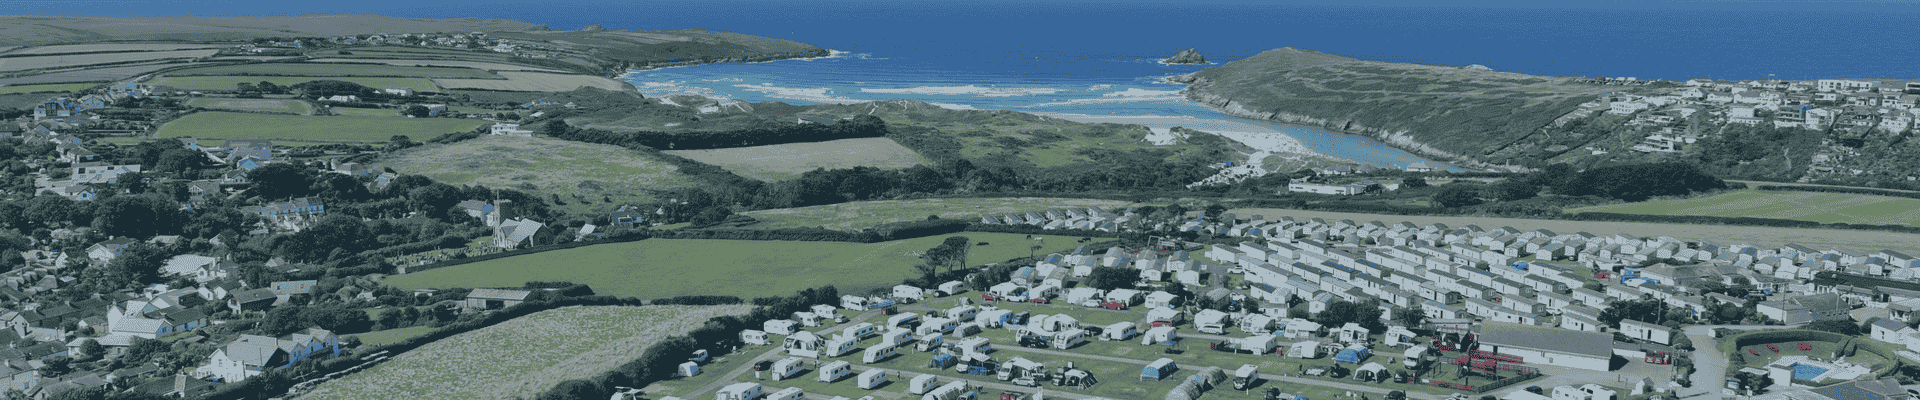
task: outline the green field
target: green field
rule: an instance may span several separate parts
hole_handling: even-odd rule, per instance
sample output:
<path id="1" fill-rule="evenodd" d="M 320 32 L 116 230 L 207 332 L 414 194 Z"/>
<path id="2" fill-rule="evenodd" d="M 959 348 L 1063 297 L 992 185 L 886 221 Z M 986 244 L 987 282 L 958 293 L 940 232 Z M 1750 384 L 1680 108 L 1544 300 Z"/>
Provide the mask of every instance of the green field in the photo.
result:
<path id="1" fill-rule="evenodd" d="M 70 92 L 90 88 L 99 85 L 91 83 L 77 83 L 73 84 L 54 84 L 32 85 L 10 86 L 0 86 L 0 94 L 30 93 L 39 92 Z"/>
<path id="2" fill-rule="evenodd" d="M 1920 199 L 1857 194 L 1783 191 L 1739 190 L 1697 198 L 1670 200 L 1660 200 L 1572 209 L 1567 212 L 1607 212 L 1632 214 L 1775 218 L 1830 223 L 1914 225 L 1920 224 Z"/>
<path id="3" fill-rule="evenodd" d="M 305 101 L 285 99 L 239 99 L 217 98 L 196 98 L 188 101 L 189 106 L 196 107 L 245 111 L 283 113 L 307 115 L 312 114 L 312 107 Z"/>
<path id="4" fill-rule="evenodd" d="M 344 116 L 392 117 L 397 116 L 399 111 L 395 109 L 378 109 L 345 107 L 329 107 L 329 112 L 335 115 Z"/>
<path id="5" fill-rule="evenodd" d="M 420 141 L 445 133 L 467 131 L 486 123 L 479 120 L 432 118 L 327 116 L 304 116 L 214 112 L 200 112 L 179 118 L 160 127 L 157 137 L 193 137 L 204 139 L 258 138 L 291 141 L 347 142 L 385 142 L 395 135 L 407 135 Z"/>
<path id="6" fill-rule="evenodd" d="M 170 71 L 167 76 L 225 76 L 229 75 L 244 76 L 253 75 L 328 77 L 347 76 L 372 77 L 463 78 L 499 79 L 497 75 L 483 70 L 468 68 L 397 66 L 384 64 L 301 63 L 261 63 L 207 67 Z"/>
<path id="7" fill-rule="evenodd" d="M 866 166 L 887 169 L 902 168 L 931 163 L 924 157 L 886 138 L 861 138 L 817 142 L 784 144 L 724 149 L 666 151 L 672 154 L 721 167 L 740 175 L 751 178 L 772 181 L 798 178 L 801 173 L 821 168 L 832 169 Z"/>
<path id="8" fill-rule="evenodd" d="M 364 346 L 375 346 L 395 343 L 410 338 L 426 334 L 435 328 L 428 326 L 417 326 L 413 327 L 401 328 L 369 332 L 353 335 L 360 338 Z"/>
<path id="9" fill-rule="evenodd" d="M 335 80 L 352 82 L 374 88 L 383 88 L 392 86 L 409 87 L 423 91 L 436 91 L 440 88 L 429 79 L 423 78 L 350 77 L 255 76 L 168 76 L 155 79 L 150 83 L 157 85 L 164 85 L 185 90 L 236 90 L 236 83 L 256 83 L 264 81 L 285 86 L 316 80 Z"/>
<path id="10" fill-rule="evenodd" d="M 912 267 L 919 262 L 918 254 L 939 245 L 946 235 L 869 244 L 830 242 L 660 239 L 582 247 L 497 259 L 390 277 L 382 283 L 403 289 L 465 287 L 518 287 L 529 281 L 568 281 L 589 284 L 597 294 L 646 298 L 660 298 L 684 295 L 729 295 L 749 298 L 789 293 L 800 289 L 832 284 L 846 291 L 857 288 L 890 286 L 917 274 Z M 1029 256 L 1028 241 L 1020 234 L 966 232 L 959 235 L 990 245 L 973 247 L 968 260 L 973 265 Z M 1077 243 L 1078 237 L 1046 236 L 1041 254 L 1071 250 Z"/>
<path id="11" fill-rule="evenodd" d="M 604 209 L 610 211 L 619 204 L 653 201 L 652 191 L 693 186 L 694 182 L 678 172 L 676 167 L 639 152 L 616 146 L 584 143 L 553 139 L 494 136 L 489 135 L 452 144 L 423 146 L 392 153 L 375 162 L 376 166 L 392 168 L 402 173 L 429 176 L 437 181 L 457 185 L 484 185 L 489 187 L 510 188 L 543 194 L 559 194 L 566 203 L 559 206 L 567 210 Z M 414 135 L 413 140 L 423 140 L 431 136 Z"/>
<path id="12" fill-rule="evenodd" d="M 1131 202 L 1108 200 L 1044 198 L 955 198 L 951 199 L 931 199 L 852 202 L 832 205 L 752 211 L 744 213 L 762 221 L 757 227 L 808 227 L 823 226 L 828 229 L 855 230 L 885 223 L 925 219 L 929 215 L 938 215 L 944 218 L 977 221 L 979 216 L 986 214 L 1000 215 L 1058 208 L 1098 206 L 1117 214 Z"/>
<path id="13" fill-rule="evenodd" d="M 571 307 L 539 312 L 437 341 L 396 356 L 391 361 L 322 385 L 300 398 L 317 400 L 340 399 L 423 399 L 532 398 L 567 379 L 588 379 L 636 358 L 646 347 L 663 338 L 688 332 L 715 316 L 744 314 L 751 306 L 733 305 L 727 306 Z"/>

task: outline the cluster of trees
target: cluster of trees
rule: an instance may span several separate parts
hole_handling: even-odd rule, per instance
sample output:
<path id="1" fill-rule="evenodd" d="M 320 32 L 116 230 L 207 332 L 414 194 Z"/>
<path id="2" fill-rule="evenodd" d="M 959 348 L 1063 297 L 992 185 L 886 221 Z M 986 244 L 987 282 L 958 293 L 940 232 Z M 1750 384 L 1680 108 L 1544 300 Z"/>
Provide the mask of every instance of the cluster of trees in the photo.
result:
<path id="1" fill-rule="evenodd" d="M 289 92 L 289 87 L 279 85 L 269 81 L 262 81 L 256 84 L 252 83 L 242 82 L 236 83 L 236 92 L 238 92 L 240 97 L 258 97 L 265 94 L 285 94 Z"/>
<path id="2" fill-rule="evenodd" d="M 597 129 L 580 129 L 570 126 L 562 119 L 552 119 L 541 127 L 543 134 L 563 139 L 628 146 L 644 146 L 658 149 L 673 150 L 728 148 L 807 142 L 816 142 L 843 139 L 881 137 L 887 134 L 887 125 L 876 116 L 864 115 L 848 120 L 843 120 L 831 123 L 776 123 L 764 121 L 756 126 L 722 131 L 660 132 L 656 131 L 614 132 Z"/>
<path id="3" fill-rule="evenodd" d="M 1534 198 L 1545 192 L 1557 195 L 1575 197 L 1586 196 L 1627 201 L 1643 201 L 1656 196 L 1677 196 L 1727 188 L 1727 184 L 1720 179 L 1706 173 L 1693 164 L 1675 162 L 1609 165 L 1578 171 L 1568 164 L 1553 164 L 1532 173 L 1509 177 L 1487 185 L 1465 182 L 1456 182 L 1441 186 L 1432 199 L 1436 207 L 1453 208 L 1480 205 L 1488 199 L 1504 202 L 1517 202 Z"/>

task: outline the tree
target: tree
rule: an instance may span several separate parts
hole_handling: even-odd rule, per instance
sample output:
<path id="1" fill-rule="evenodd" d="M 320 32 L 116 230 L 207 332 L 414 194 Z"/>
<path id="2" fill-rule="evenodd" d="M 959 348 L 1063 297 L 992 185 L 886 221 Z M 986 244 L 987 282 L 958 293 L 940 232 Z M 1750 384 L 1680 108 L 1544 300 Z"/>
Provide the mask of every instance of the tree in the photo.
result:
<path id="1" fill-rule="evenodd" d="M 1860 334 L 1859 326 L 1850 320 L 1837 319 L 1815 321 L 1807 324 L 1802 328 L 1813 330 L 1826 331 L 1851 336 Z"/>
<path id="2" fill-rule="evenodd" d="M 1204 209 L 1204 212 L 1207 219 L 1211 220 L 1218 221 L 1222 215 L 1227 209 L 1225 206 L 1216 203 L 1207 205 Z"/>
<path id="3" fill-rule="evenodd" d="M 1512 201 L 1528 199 L 1537 196 L 1538 192 L 1537 188 L 1525 179 L 1515 178 L 1507 178 L 1493 184 L 1488 187 L 1490 196 L 1501 201 Z"/>
<path id="4" fill-rule="evenodd" d="M 161 282 L 160 272 L 165 262 L 171 256 L 162 249 L 145 242 L 135 242 L 125 247 L 119 255 L 114 257 L 107 265 L 110 276 L 125 280 L 125 283 L 150 284 Z"/>
<path id="5" fill-rule="evenodd" d="M 268 164 L 257 168 L 247 173 L 248 180 L 254 182 L 250 193 L 261 198 L 276 200 L 304 196 L 311 185 L 311 171 L 305 167 L 292 163 L 283 162 Z"/>
<path id="6" fill-rule="evenodd" d="M 718 224 L 724 221 L 733 214 L 728 207 L 716 205 L 704 208 L 688 221 L 694 226 L 709 226 Z"/>
<path id="7" fill-rule="evenodd" d="M 1457 183 L 1442 186 L 1437 194 L 1433 195 L 1433 204 L 1438 207 L 1448 208 L 1463 207 L 1481 204 L 1480 194 L 1481 190 L 1477 185 Z"/>
<path id="8" fill-rule="evenodd" d="M 169 197 L 159 194 L 143 194 L 131 196 L 116 196 L 98 201 L 98 205 L 92 225 L 93 229 L 110 236 L 120 236 L 143 239 L 162 233 L 177 233 L 183 221 L 179 204 Z"/>
<path id="9" fill-rule="evenodd" d="M 83 341 L 79 349 L 84 359 L 91 360 L 98 359 L 106 354 L 106 348 L 93 339 L 89 338 Z"/>
<path id="10" fill-rule="evenodd" d="M 443 183 L 434 182 L 423 187 L 414 188 L 407 193 L 407 203 L 409 208 L 430 218 L 439 219 L 448 219 L 447 210 L 462 199 L 461 195 L 458 189 Z M 518 207 L 521 204 L 513 204 Z"/>
<path id="11" fill-rule="evenodd" d="M 431 114 L 431 110 L 424 106 L 420 105 L 410 105 L 403 110 L 402 114 L 409 117 L 422 118 L 429 117 Z"/>
<path id="12" fill-rule="evenodd" d="M 1098 267 L 1094 269 L 1085 282 L 1090 287 L 1102 290 L 1108 290 L 1132 288 L 1140 279 L 1138 271 L 1131 268 Z"/>
<path id="13" fill-rule="evenodd" d="M 1421 306 L 1417 305 L 1411 308 L 1404 308 L 1396 309 L 1394 313 L 1394 321 L 1410 329 L 1416 328 L 1422 325 L 1426 319 L 1426 314 Z"/>

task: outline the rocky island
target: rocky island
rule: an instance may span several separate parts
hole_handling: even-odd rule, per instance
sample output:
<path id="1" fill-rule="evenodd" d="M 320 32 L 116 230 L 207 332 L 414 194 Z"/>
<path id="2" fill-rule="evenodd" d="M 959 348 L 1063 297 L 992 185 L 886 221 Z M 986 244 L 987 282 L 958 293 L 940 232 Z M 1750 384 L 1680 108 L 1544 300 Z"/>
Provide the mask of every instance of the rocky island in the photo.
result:
<path id="1" fill-rule="evenodd" d="M 1164 64 L 1210 64 L 1195 48 L 1190 48 L 1160 61 Z"/>

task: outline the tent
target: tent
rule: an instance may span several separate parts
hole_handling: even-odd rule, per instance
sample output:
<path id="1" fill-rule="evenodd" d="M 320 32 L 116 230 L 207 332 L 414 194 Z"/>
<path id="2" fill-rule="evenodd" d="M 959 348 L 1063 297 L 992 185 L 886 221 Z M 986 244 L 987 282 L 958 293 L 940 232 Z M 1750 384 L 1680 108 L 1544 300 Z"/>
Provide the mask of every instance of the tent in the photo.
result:
<path id="1" fill-rule="evenodd" d="M 1359 363 L 1370 355 L 1370 351 L 1363 347 L 1357 345 L 1343 349 L 1334 357 L 1335 361 L 1351 363 Z"/>
<path id="2" fill-rule="evenodd" d="M 698 363 L 689 361 L 679 365 L 678 370 L 680 375 L 689 377 L 697 375 L 700 371 L 700 367 Z"/>
<path id="3" fill-rule="evenodd" d="M 1140 378 L 1145 379 L 1161 380 L 1171 376 L 1171 374 L 1178 369 L 1173 360 L 1169 358 L 1161 358 L 1143 367 Z"/>

